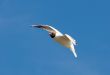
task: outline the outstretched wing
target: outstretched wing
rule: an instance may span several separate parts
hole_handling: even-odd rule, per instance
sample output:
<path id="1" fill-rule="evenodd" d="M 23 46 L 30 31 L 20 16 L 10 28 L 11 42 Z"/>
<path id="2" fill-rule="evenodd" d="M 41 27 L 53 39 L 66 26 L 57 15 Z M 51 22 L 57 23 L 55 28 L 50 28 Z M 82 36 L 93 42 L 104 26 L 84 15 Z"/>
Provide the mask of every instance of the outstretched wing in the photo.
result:
<path id="1" fill-rule="evenodd" d="M 76 40 L 72 38 L 72 37 L 67 34 L 64 34 L 64 35 L 68 40 L 73 41 L 71 42 L 75 45 L 77 45 L 77 44 Z"/>
<path id="2" fill-rule="evenodd" d="M 73 46 L 72 44 L 70 48 L 75 57 L 76 58 L 77 58 L 77 54 L 75 50 L 74 45 Z"/>
<path id="3" fill-rule="evenodd" d="M 61 33 L 56 29 L 52 27 L 53 26 L 39 24 L 40 25 L 32 25 L 32 27 L 34 27 L 42 29 L 47 31 L 51 33 L 53 32 L 56 33 Z"/>
<path id="4" fill-rule="evenodd" d="M 76 59 L 77 57 L 77 56 L 74 46 L 75 45 L 77 44 L 75 39 L 74 39 L 70 36 L 68 34 L 64 34 L 64 37 L 68 40 L 72 42 L 74 44 L 71 44 L 70 48 L 75 57 Z"/>

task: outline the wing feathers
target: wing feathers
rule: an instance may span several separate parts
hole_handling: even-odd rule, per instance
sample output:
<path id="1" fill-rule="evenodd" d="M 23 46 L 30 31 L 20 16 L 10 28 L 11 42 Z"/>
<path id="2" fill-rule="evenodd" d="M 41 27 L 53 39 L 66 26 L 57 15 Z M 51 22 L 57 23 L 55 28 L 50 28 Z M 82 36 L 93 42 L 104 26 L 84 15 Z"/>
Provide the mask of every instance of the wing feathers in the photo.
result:
<path id="1" fill-rule="evenodd" d="M 70 46 L 72 47 L 70 48 L 75 57 L 76 59 L 77 57 L 77 56 L 74 46 Z"/>
<path id="2" fill-rule="evenodd" d="M 34 27 L 42 29 L 48 31 L 50 33 L 56 33 L 61 35 L 61 31 L 60 33 L 58 30 L 51 26 L 47 25 L 43 25 L 39 24 L 40 25 L 32 25 L 32 27 Z"/>

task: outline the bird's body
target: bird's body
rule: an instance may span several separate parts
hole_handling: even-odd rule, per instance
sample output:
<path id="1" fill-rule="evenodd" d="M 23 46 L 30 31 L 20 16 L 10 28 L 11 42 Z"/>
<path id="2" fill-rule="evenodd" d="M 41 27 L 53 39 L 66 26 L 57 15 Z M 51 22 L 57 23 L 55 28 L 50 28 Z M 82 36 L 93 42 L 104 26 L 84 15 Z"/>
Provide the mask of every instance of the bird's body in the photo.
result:
<path id="1" fill-rule="evenodd" d="M 58 42 L 64 46 L 68 48 L 69 48 L 69 47 L 71 43 L 71 41 L 70 41 L 66 38 L 64 37 L 66 36 L 61 35 L 63 36 L 58 36 L 53 39 Z"/>
<path id="2" fill-rule="evenodd" d="M 40 28 L 45 30 L 49 32 L 50 37 L 54 39 L 55 41 L 60 43 L 62 45 L 68 48 L 70 48 L 70 49 L 76 58 L 77 58 L 77 55 L 75 51 L 74 45 L 76 45 L 76 41 L 70 36 L 67 34 L 63 34 L 56 29 L 51 26 L 47 25 L 31 25 L 34 27 Z"/>

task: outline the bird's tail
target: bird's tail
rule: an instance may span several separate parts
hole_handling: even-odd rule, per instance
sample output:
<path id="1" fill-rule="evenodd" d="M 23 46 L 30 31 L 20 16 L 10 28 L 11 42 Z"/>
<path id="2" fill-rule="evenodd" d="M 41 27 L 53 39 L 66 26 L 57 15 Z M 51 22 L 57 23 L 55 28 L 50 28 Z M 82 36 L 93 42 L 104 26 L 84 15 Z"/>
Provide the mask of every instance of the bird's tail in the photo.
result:
<path id="1" fill-rule="evenodd" d="M 70 48 L 75 57 L 76 59 L 77 57 L 77 56 L 74 46 L 71 46 Z"/>

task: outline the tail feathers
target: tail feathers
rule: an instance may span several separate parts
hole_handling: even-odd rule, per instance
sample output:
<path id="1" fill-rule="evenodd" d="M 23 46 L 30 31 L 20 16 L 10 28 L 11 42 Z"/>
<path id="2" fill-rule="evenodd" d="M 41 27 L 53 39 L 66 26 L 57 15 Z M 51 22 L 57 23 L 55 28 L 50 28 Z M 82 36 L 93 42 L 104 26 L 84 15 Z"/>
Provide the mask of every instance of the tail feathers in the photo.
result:
<path id="1" fill-rule="evenodd" d="M 77 54 L 76 54 L 74 46 L 73 46 L 70 48 L 75 57 L 76 58 L 77 58 Z"/>

